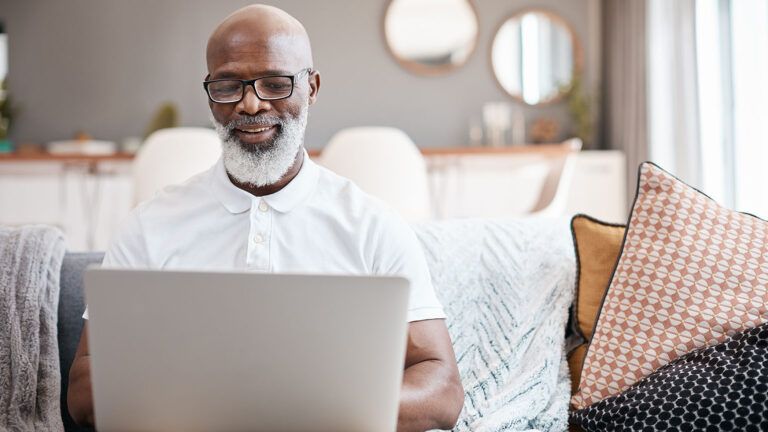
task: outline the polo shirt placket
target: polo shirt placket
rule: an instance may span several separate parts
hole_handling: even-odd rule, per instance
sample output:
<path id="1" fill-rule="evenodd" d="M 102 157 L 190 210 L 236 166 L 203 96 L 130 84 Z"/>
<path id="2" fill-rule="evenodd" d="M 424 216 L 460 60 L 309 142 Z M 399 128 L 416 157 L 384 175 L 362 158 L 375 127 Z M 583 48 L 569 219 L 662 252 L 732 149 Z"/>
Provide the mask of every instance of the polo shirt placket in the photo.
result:
<path id="1" fill-rule="evenodd" d="M 272 231 L 272 221 L 273 211 L 263 199 L 258 198 L 252 200 L 249 213 L 250 225 L 246 262 L 248 268 L 255 271 L 266 272 L 270 270 L 271 261 L 270 250 Z"/>

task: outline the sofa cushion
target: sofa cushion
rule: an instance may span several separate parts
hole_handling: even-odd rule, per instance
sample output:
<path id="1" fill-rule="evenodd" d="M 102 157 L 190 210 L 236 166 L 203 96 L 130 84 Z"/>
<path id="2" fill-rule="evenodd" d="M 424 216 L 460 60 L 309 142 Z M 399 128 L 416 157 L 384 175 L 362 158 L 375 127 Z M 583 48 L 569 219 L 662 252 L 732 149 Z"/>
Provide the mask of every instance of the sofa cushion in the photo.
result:
<path id="1" fill-rule="evenodd" d="M 768 431 L 768 323 L 738 334 L 723 343 L 689 353 L 661 368 L 619 395 L 611 397 L 571 414 L 570 421 L 581 426 L 588 431 L 620 430 L 625 431 L 685 430 L 748 431 Z"/>
<path id="2" fill-rule="evenodd" d="M 602 302 L 616 264 L 625 232 L 625 226 L 605 223 L 585 215 L 575 215 L 571 222 L 571 228 L 577 260 L 577 278 L 575 296 L 573 306 L 573 314 L 575 325 L 573 330 L 581 339 L 582 343 L 576 346 L 574 350 L 568 353 L 569 368 L 571 373 L 572 385 L 572 393 L 577 390 L 588 342 L 592 339 L 592 334 Z"/>
<path id="3" fill-rule="evenodd" d="M 436 292 L 444 307 L 462 381 L 466 393 L 464 409 L 454 431 L 532 430 L 557 431 L 566 430 L 570 383 L 564 352 L 564 331 L 575 283 L 575 264 L 567 219 L 530 218 L 523 220 L 489 220 L 467 219 L 424 223 L 414 228 L 422 245 Z"/>
<path id="4" fill-rule="evenodd" d="M 734 333 L 760 324 L 768 318 L 768 223 L 754 216 L 733 211 L 719 205 L 708 197 L 651 163 L 643 163 L 640 168 L 638 189 L 621 255 L 603 303 L 592 340 L 587 351 L 578 391 L 571 401 L 578 410 L 622 391 L 670 361 L 694 349 L 721 342 Z"/>
<path id="5" fill-rule="evenodd" d="M 58 313 L 58 340 L 62 389 L 61 394 L 61 405 L 63 422 L 66 431 L 84 431 L 92 429 L 81 428 L 74 424 L 68 412 L 66 401 L 69 371 L 80 337 L 83 325 L 82 315 L 85 307 L 82 276 L 86 267 L 100 264 L 103 258 L 103 253 L 66 253 L 63 260 L 60 277 L 60 293 Z"/>

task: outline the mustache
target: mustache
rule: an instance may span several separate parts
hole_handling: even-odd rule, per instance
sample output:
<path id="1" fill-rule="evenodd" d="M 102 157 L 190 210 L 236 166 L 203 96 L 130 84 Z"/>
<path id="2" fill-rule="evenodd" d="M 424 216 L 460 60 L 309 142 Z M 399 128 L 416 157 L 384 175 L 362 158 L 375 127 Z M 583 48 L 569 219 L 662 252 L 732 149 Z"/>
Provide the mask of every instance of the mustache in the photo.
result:
<path id="1" fill-rule="evenodd" d="M 245 115 L 233 120 L 223 125 L 222 125 L 227 132 L 231 133 L 236 128 L 245 126 L 266 127 L 277 125 L 281 127 L 285 125 L 285 121 L 279 117 L 262 115 L 252 116 Z"/>

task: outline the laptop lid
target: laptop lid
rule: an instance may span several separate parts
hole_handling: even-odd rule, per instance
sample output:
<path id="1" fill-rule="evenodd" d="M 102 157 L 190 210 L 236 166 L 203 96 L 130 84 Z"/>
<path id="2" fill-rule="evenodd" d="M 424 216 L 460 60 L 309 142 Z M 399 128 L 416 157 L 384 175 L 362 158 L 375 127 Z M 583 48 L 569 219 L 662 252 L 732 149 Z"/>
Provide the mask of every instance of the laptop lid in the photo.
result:
<path id="1" fill-rule="evenodd" d="M 388 431 L 395 431 L 406 344 L 409 282 L 400 277 L 337 276 L 91 269 L 85 272 L 85 287 L 89 310 L 89 343 L 96 426 L 103 431 Z"/>

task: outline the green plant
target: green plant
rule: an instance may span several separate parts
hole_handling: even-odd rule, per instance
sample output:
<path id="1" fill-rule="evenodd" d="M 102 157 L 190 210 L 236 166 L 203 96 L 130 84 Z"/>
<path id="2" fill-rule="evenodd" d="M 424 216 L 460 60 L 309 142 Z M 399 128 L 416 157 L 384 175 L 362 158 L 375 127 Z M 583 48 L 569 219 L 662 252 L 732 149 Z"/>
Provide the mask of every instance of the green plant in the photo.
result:
<path id="1" fill-rule="evenodd" d="M 4 78 L 0 83 L 0 140 L 4 140 L 7 139 L 15 112 L 13 108 L 12 100 L 7 90 L 7 83 Z"/>
<path id="2" fill-rule="evenodd" d="M 570 114 L 575 124 L 575 128 L 574 135 L 583 141 L 585 148 L 589 148 L 593 137 L 594 127 L 594 119 L 593 110 L 594 100 L 587 92 L 584 88 L 583 75 L 577 72 L 573 77 L 571 83 L 563 88 Z"/>
<path id="3" fill-rule="evenodd" d="M 171 102 L 165 102 L 157 109 L 145 131 L 143 139 L 145 139 L 154 132 L 161 129 L 176 127 L 178 126 L 178 112 L 176 106 Z"/>

